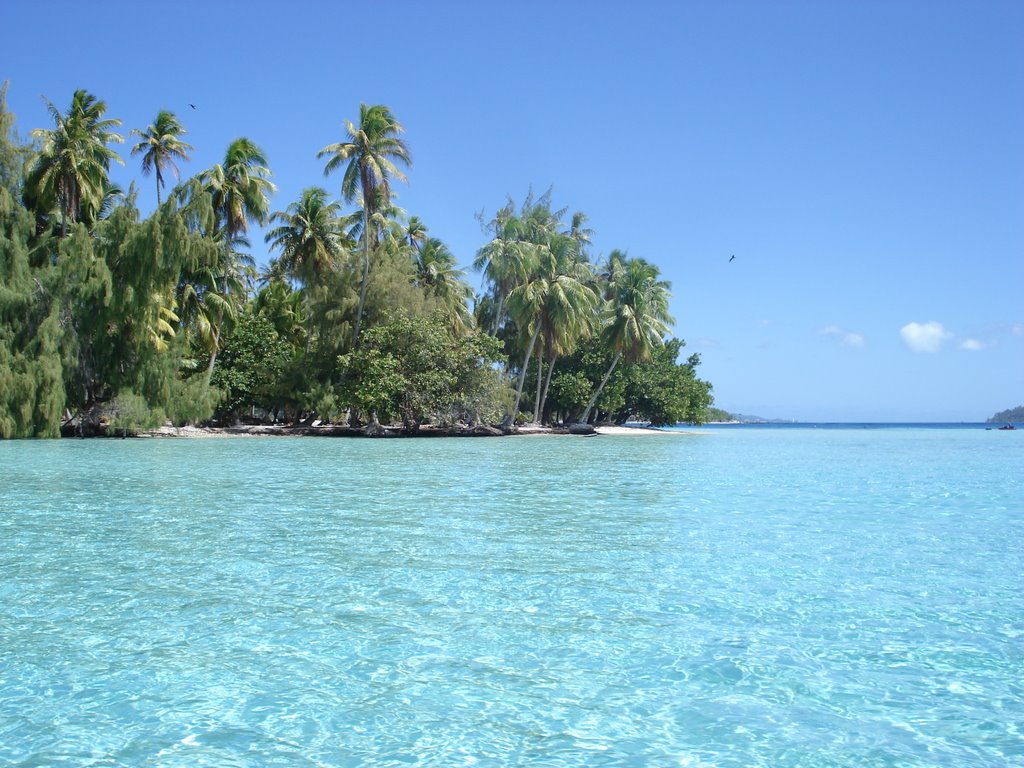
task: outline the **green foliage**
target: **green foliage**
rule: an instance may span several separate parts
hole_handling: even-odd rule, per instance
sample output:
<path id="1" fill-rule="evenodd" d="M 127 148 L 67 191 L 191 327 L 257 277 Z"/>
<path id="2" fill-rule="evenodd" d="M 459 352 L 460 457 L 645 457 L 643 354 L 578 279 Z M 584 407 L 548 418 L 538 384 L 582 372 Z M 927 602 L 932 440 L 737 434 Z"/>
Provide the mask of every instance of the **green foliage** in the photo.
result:
<path id="1" fill-rule="evenodd" d="M 155 428 L 163 422 L 162 413 L 152 410 L 145 398 L 131 391 L 125 391 L 118 394 L 109 405 L 107 409 L 109 420 L 108 433 L 115 435 L 120 434 L 124 436 L 137 434 L 141 431 Z"/>
<path id="2" fill-rule="evenodd" d="M 53 291 L 57 270 L 51 266 L 33 270 L 30 263 L 30 243 L 34 230 L 33 217 L 13 199 L 8 190 L 0 186 L 0 438 L 23 437 L 58 437 L 65 396 L 61 344 L 63 333 L 60 321 L 60 308 Z"/>
<path id="3" fill-rule="evenodd" d="M 737 420 L 731 413 L 717 407 L 709 406 L 706 412 L 707 417 L 706 422 L 729 422 Z"/>
<path id="4" fill-rule="evenodd" d="M 169 168 L 177 179 L 180 173 L 174 160 L 189 160 L 188 153 L 193 147 L 178 138 L 186 132 L 174 113 L 166 110 L 159 110 L 155 120 L 145 130 L 133 129 L 131 135 L 138 136 L 141 140 L 131 148 L 131 155 L 142 155 L 142 170 L 144 175 L 155 174 L 157 198 L 157 205 L 160 206 L 160 192 L 165 183 L 164 172 Z"/>
<path id="5" fill-rule="evenodd" d="M 456 336 L 451 333 L 442 314 L 427 318 L 415 318 L 402 314 L 391 320 L 366 330 L 359 349 L 339 357 L 338 364 L 344 373 L 343 393 L 353 405 L 384 420 L 400 418 L 407 432 L 415 432 L 426 419 L 440 424 L 463 420 L 474 423 L 501 410 L 506 393 L 493 366 L 500 358 L 497 339 L 478 333 Z"/>
<path id="6" fill-rule="evenodd" d="M 420 228 L 419 232 L 424 236 L 422 242 L 414 239 L 413 243 L 416 283 L 425 293 L 428 298 L 432 299 L 447 316 L 449 325 L 455 333 L 467 332 L 473 325 L 472 317 L 468 307 L 468 301 L 472 296 L 472 290 L 464 280 L 465 273 L 461 270 L 456 269 L 454 256 L 443 242 L 436 238 L 426 236 L 426 228 L 414 217 L 413 219 Z"/>
<path id="7" fill-rule="evenodd" d="M 548 405 L 554 413 L 565 414 L 581 413 L 583 408 L 593 393 L 593 385 L 590 379 L 582 370 L 576 369 L 553 374 L 548 397 Z M 566 361 L 562 361 L 559 367 L 566 368 Z"/>
<path id="8" fill-rule="evenodd" d="M 187 379 L 173 378 L 164 409 L 166 418 L 179 427 L 188 424 L 193 424 L 208 420 L 212 416 L 215 407 L 224 394 L 220 391 L 209 386 L 207 379 L 204 375 L 198 375 Z"/>
<path id="9" fill-rule="evenodd" d="M 363 243 L 362 276 L 353 327 L 352 347 L 358 345 L 372 262 L 371 252 L 381 243 L 381 233 L 386 230 L 377 220 L 377 215 L 391 208 L 390 177 L 407 180 L 396 164 L 411 165 L 411 154 L 400 136 L 405 130 L 386 105 L 361 105 L 359 126 L 346 120 L 347 141 L 334 143 L 321 149 L 317 157 L 329 157 L 324 173 L 329 175 L 346 163 L 341 188 L 343 198 L 351 203 L 360 192 L 362 200 L 362 235 Z"/>
<path id="10" fill-rule="evenodd" d="M 257 408 L 271 410 L 282 397 L 282 376 L 292 357 L 292 347 L 282 339 L 266 317 L 254 313 L 251 304 L 240 317 L 230 333 L 225 338 L 219 357 L 219 363 L 211 378 L 211 384 L 224 392 L 224 398 L 218 409 L 218 414 L 238 416 L 245 409 Z"/>
<path id="11" fill-rule="evenodd" d="M 616 252 L 596 267 L 585 253 L 591 237 L 585 215 L 551 206 L 551 193 L 529 195 L 518 210 L 510 200 L 485 227 L 491 239 L 476 255 L 488 283 L 472 317 L 467 305 L 472 295 L 454 255 L 422 222 L 394 206 L 390 185 L 411 162 L 400 125 L 386 106 L 361 106 L 359 126 L 348 122 L 345 140 L 322 149 L 327 173 L 342 171 L 341 197 L 359 207 L 347 214 L 314 186 L 285 210 L 270 216 L 271 173 L 261 149 L 245 138 L 231 142 L 223 162 L 180 184 L 161 202 L 165 171 L 176 175 L 175 161 L 189 159 L 182 126 L 173 114 L 162 110 L 133 147 L 146 173 L 156 175 L 157 210 L 141 219 L 133 184 L 127 196 L 109 182 L 109 165 L 121 161 L 110 145 L 121 141 L 104 103 L 84 90 L 76 91 L 65 113 L 48 104 L 54 127 L 32 132 L 38 145 L 28 148 L 15 135 L 0 86 L 0 437 L 56 436 L 66 410 L 78 416 L 87 434 L 104 427 L 127 434 L 169 419 L 177 424 L 206 420 L 220 405 L 220 415 L 237 417 L 249 409 L 336 418 L 345 413 L 400 420 L 411 433 L 422 423 L 497 422 L 525 408 L 529 420 L 573 420 L 642 418 L 658 423 L 705 420 L 711 400 L 710 385 L 696 378 L 697 356 L 678 364 L 681 342 L 668 341 L 668 287 L 654 266 Z M 278 224 L 267 237 L 280 256 L 267 268 L 264 289 L 250 302 L 255 272 L 245 236 L 249 223 Z"/>
<path id="12" fill-rule="evenodd" d="M 69 319 L 67 348 L 73 360 L 68 379 L 68 390 L 71 406 L 86 409 L 111 399 L 118 391 L 133 391 L 146 399 L 154 409 L 162 409 L 171 396 L 171 381 L 177 377 L 177 368 L 186 348 L 176 309 L 176 290 L 183 271 L 197 255 L 194 242 L 199 236 L 189 232 L 172 204 L 161 207 L 148 219 L 141 221 L 131 199 L 98 225 L 95 237 L 91 237 L 79 226 L 60 243 L 58 262 L 62 269 L 64 310 Z"/>
<path id="13" fill-rule="evenodd" d="M 304 285 L 311 285 L 326 272 L 337 269 L 345 256 L 350 243 L 343 231 L 339 211 L 339 203 L 328 201 L 328 193 L 320 187 L 312 187 L 303 190 L 298 201 L 289 205 L 286 211 L 278 211 L 271 216 L 271 220 L 280 224 L 266 234 L 265 241 L 280 252 L 279 267 L 284 274 L 299 281 Z"/>
<path id="14" fill-rule="evenodd" d="M 21 141 L 15 130 L 15 115 L 6 109 L 6 94 L 9 83 L 5 81 L 0 87 L 0 187 L 6 189 L 12 198 L 17 199 L 20 195 L 22 180 L 22 171 L 25 163 L 32 154 L 32 146 Z"/>
<path id="15" fill-rule="evenodd" d="M 616 366 L 596 400 L 598 419 L 623 423 L 628 420 L 648 421 L 655 425 L 666 425 L 680 422 L 701 423 L 709 419 L 707 410 L 712 400 L 710 383 L 696 378 L 696 369 L 700 364 L 699 355 L 692 355 L 683 363 L 676 362 L 685 344 L 680 339 L 670 339 L 652 350 L 649 360 L 624 361 Z M 598 380 L 614 356 L 601 339 L 593 339 L 581 346 L 576 353 L 559 361 L 559 372 L 553 376 L 549 397 L 550 415 L 560 415 L 565 421 L 575 421 L 593 396 L 594 382 Z"/>
<path id="16" fill-rule="evenodd" d="M 108 176 L 111 161 L 124 163 L 107 144 L 123 142 L 123 137 L 112 130 L 121 124 L 121 120 L 105 118 L 106 104 L 85 90 L 76 90 L 66 113 L 61 113 L 52 103 L 46 102 L 55 126 L 51 129 L 35 129 L 32 134 L 41 144 L 31 163 L 25 181 L 25 198 L 38 216 L 46 220 L 54 210 L 59 213 L 61 236 L 66 235 L 70 224 L 81 221 L 91 228 L 99 220 L 111 187 Z"/>
<path id="17" fill-rule="evenodd" d="M 671 339 L 653 352 L 651 362 L 626 365 L 624 372 L 625 384 L 623 405 L 612 417 L 618 424 L 630 420 L 647 421 L 656 426 L 670 425 L 683 422 L 700 424 L 707 420 L 707 409 L 711 401 L 710 384 L 695 377 L 695 369 L 700 364 L 699 355 L 692 355 L 683 365 L 676 362 L 684 344 L 681 340 Z"/>

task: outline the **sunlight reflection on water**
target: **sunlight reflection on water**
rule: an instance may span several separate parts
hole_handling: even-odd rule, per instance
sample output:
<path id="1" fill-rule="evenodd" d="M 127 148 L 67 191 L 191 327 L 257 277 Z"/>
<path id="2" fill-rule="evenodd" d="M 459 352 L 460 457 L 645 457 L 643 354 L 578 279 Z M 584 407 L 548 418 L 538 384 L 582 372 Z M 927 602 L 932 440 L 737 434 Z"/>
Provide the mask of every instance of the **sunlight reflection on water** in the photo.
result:
<path id="1" fill-rule="evenodd" d="M 320 439 L 2 443 L 0 501 L 0 762 L 31 765 L 703 765 L 726 766 L 996 765 L 1024 760 L 1024 675 L 1020 445 L 983 431 L 817 432 L 792 430 L 651 438 L 361 441 Z"/>

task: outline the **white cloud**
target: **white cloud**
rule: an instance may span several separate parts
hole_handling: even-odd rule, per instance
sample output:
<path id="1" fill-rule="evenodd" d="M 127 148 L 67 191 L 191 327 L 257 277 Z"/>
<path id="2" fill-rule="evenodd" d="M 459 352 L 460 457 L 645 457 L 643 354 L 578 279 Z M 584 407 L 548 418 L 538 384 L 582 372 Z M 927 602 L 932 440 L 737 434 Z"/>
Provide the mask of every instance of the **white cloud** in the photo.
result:
<path id="1" fill-rule="evenodd" d="M 864 345 L 864 338 L 863 334 L 856 332 L 848 332 L 843 335 L 842 340 L 842 344 L 846 346 L 861 347 Z"/>
<path id="2" fill-rule="evenodd" d="M 967 351 L 981 351 L 993 345 L 973 338 L 967 338 L 960 344 L 960 348 Z"/>
<path id="3" fill-rule="evenodd" d="M 905 344 L 912 350 L 916 352 L 934 353 L 940 350 L 944 342 L 953 335 L 940 323 L 933 320 L 926 323 L 911 322 L 900 329 L 900 334 Z"/>
<path id="4" fill-rule="evenodd" d="M 859 332 L 848 331 L 836 325 L 828 325 L 821 329 L 820 333 L 831 337 L 837 340 L 841 345 L 849 347 L 862 347 L 865 340 L 863 334 Z"/>

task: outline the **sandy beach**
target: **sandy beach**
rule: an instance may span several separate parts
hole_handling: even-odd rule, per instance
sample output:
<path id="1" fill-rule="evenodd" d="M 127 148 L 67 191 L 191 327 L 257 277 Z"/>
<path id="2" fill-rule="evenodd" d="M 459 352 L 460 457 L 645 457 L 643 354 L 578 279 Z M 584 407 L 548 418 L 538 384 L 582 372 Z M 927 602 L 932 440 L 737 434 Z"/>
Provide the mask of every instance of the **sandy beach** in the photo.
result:
<path id="1" fill-rule="evenodd" d="M 674 431 L 649 427 L 636 427 L 609 425 L 607 426 L 599 426 L 595 428 L 595 432 L 600 435 L 616 435 L 620 436 L 625 435 L 635 436 L 639 435 L 650 436 L 674 436 L 690 434 L 682 431 Z"/>
<path id="2" fill-rule="evenodd" d="M 325 426 L 321 432 L 316 428 L 301 428 L 293 426 L 257 426 L 211 427 L 188 426 L 176 427 L 166 425 L 156 429 L 142 433 L 140 437 L 155 438 L 214 439 L 269 437 L 291 437 L 314 436 L 321 434 L 325 436 L 338 436 L 337 431 Z M 663 436 L 684 435 L 689 433 L 655 428 L 608 425 L 595 427 L 594 433 L 603 436 Z M 518 428 L 517 432 L 506 436 L 563 436 L 568 434 L 564 430 L 540 425 L 524 425 Z"/>

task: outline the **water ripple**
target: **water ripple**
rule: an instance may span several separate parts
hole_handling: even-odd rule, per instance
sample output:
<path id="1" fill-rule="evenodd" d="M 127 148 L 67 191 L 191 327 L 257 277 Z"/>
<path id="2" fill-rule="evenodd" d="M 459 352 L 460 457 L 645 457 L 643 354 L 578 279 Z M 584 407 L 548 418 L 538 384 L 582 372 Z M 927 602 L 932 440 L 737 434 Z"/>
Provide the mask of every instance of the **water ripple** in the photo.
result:
<path id="1" fill-rule="evenodd" d="M 439 441 L 270 440 L 1 443 L 0 455 L 0 765 L 410 766 L 990 766 L 1024 764 L 1024 616 L 1020 453 L 980 431 L 914 432 L 726 433 L 698 437 Z"/>

